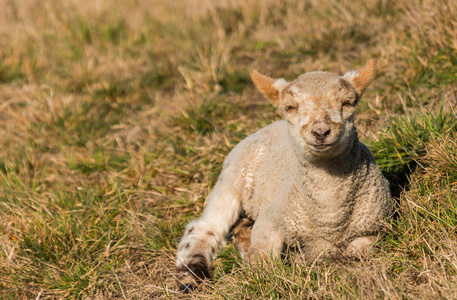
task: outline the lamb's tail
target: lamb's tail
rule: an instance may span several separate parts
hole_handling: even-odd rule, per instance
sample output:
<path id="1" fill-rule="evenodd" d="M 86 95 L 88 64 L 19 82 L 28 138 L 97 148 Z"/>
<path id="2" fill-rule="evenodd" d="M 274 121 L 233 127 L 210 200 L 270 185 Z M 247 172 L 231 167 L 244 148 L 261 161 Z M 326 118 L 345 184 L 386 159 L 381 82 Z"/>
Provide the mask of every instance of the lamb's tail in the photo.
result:
<path id="1" fill-rule="evenodd" d="M 180 289 L 186 292 L 191 292 L 193 284 L 203 279 L 212 277 L 212 273 L 211 269 L 213 261 L 219 251 L 225 244 L 225 239 L 232 225 L 238 220 L 241 208 L 240 193 L 236 188 L 237 184 L 229 185 L 221 182 L 220 178 L 210 196 L 207 205 L 201 218 L 191 222 L 186 227 L 183 236 L 178 246 L 176 264 L 178 273 L 177 278 Z"/>

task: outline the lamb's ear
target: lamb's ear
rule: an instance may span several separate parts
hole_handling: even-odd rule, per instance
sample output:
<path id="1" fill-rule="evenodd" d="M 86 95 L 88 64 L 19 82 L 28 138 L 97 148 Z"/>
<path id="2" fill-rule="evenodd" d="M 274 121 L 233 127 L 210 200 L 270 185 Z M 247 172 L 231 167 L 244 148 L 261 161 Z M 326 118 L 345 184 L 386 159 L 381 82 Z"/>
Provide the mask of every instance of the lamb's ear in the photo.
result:
<path id="1" fill-rule="evenodd" d="M 377 62 L 376 59 L 370 59 L 366 64 L 366 65 L 359 69 L 354 71 L 350 71 L 345 74 L 343 78 L 352 84 L 358 96 L 360 97 L 373 79 L 375 75 Z"/>
<path id="2" fill-rule="evenodd" d="M 281 91 L 287 83 L 284 79 L 280 78 L 281 79 L 274 79 L 261 74 L 261 73 L 253 69 L 250 73 L 252 79 L 258 90 L 263 94 L 276 106 L 278 106 L 280 101 L 280 93 Z"/>

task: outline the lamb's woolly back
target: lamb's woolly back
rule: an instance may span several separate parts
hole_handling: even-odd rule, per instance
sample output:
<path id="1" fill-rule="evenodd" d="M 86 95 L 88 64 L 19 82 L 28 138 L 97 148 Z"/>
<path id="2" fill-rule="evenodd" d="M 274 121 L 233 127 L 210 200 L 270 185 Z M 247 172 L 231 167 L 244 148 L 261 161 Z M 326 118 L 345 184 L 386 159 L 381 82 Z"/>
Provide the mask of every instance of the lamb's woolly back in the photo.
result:
<path id="1" fill-rule="evenodd" d="M 204 214 L 200 219 L 189 224 L 178 247 L 177 265 L 182 283 L 187 284 L 189 279 L 209 277 L 211 264 L 217 253 L 224 244 L 224 238 L 243 210 L 250 221 L 242 222 L 244 229 L 238 230 L 235 239 L 242 236 L 244 241 L 235 241 L 244 257 L 252 262 L 259 257 L 279 256 L 285 245 L 299 249 L 306 260 L 325 253 L 343 252 L 362 255 L 369 251 L 369 245 L 375 241 L 382 220 L 390 210 L 390 193 L 388 183 L 382 175 L 369 150 L 359 142 L 354 124 L 355 107 L 367 86 L 374 76 L 376 61 L 371 59 L 362 69 L 348 72 L 342 77 L 326 72 L 305 73 L 292 82 L 267 77 L 254 70 L 251 74 L 254 82 L 259 89 L 278 109 L 284 116 L 285 120 L 276 122 L 247 137 L 236 146 L 226 158 L 221 175 L 209 198 Z"/>

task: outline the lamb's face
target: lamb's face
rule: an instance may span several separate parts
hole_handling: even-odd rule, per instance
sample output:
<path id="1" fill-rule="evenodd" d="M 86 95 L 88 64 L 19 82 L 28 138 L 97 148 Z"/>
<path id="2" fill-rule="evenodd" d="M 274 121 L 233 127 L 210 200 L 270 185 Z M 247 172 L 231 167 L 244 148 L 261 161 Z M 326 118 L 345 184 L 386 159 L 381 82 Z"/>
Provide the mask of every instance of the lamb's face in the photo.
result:
<path id="1" fill-rule="evenodd" d="M 355 108 L 358 98 L 353 86 L 346 80 L 334 74 L 325 72 L 311 72 L 303 75 L 283 88 L 280 94 L 280 99 L 278 107 L 289 123 L 289 131 L 303 155 L 309 158 L 331 158 L 339 155 L 352 143 L 355 131 L 354 122 L 354 117 Z"/>
<path id="2" fill-rule="evenodd" d="M 326 72 L 312 72 L 306 73 L 289 83 L 282 79 L 274 79 L 263 75 L 255 71 L 251 72 L 252 79 L 259 90 L 277 106 L 289 123 L 289 132 L 302 156 L 311 159 L 332 158 L 342 154 L 352 142 L 355 134 L 354 119 L 355 108 L 364 91 L 374 77 L 376 66 L 376 60 L 372 59 L 363 67 L 356 71 L 349 71 L 342 77 Z"/>

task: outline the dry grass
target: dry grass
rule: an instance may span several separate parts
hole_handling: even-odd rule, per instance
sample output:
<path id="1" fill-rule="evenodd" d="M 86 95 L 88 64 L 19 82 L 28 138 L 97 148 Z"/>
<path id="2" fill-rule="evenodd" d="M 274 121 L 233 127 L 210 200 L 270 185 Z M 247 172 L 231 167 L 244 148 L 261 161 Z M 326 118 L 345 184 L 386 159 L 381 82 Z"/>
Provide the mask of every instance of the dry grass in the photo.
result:
<path id="1" fill-rule="evenodd" d="M 0 299 L 39 299 L 84 298 L 105 299 L 186 298 L 175 291 L 173 274 L 175 250 L 185 222 L 200 215 L 206 198 L 217 178 L 225 155 L 240 139 L 279 118 L 272 107 L 254 89 L 248 74 L 253 67 L 269 75 L 290 79 L 308 70 L 329 70 L 341 74 L 375 56 L 378 60 L 378 76 L 360 103 L 357 124 L 363 140 L 369 144 L 392 184 L 397 200 L 397 213 L 386 224 L 386 230 L 374 256 L 365 261 L 311 263 L 303 265 L 274 263 L 254 271 L 246 267 L 230 245 L 215 262 L 215 279 L 203 285 L 192 297 L 206 299 L 353 298 L 457 298 L 457 146 L 456 141 L 457 5 L 454 1 L 398 1 L 380 0 L 358 1 L 188 1 L 39 1 L 0 0 L 0 123 Z"/>

